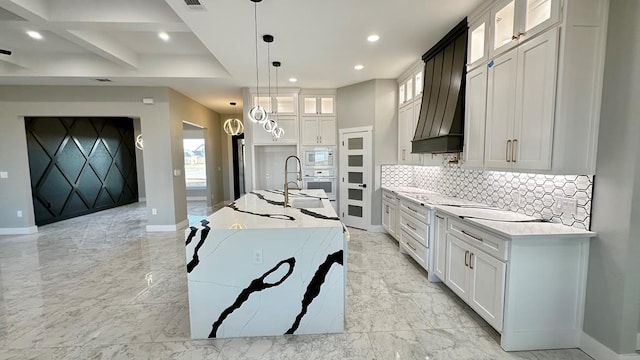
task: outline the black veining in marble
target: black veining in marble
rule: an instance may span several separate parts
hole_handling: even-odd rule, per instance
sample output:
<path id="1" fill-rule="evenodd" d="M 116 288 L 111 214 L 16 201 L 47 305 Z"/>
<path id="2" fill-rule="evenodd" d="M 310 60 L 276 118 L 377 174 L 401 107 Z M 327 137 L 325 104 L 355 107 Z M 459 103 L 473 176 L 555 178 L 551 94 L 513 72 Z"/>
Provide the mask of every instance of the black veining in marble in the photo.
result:
<path id="1" fill-rule="evenodd" d="M 185 246 L 190 244 L 192 240 L 195 236 L 197 232 L 198 229 L 196 227 L 192 226 L 191 225 L 190 230 L 191 230 L 186 240 Z"/>
<path id="2" fill-rule="evenodd" d="M 339 217 L 331 217 L 317 213 L 311 211 L 307 209 L 301 209 L 303 208 L 299 209 L 303 214 L 314 217 L 314 218 L 328 220 L 340 220 Z"/>
<path id="3" fill-rule="evenodd" d="M 235 202 L 234 202 L 226 206 L 235 211 L 248 214 L 257 216 L 266 217 L 283 220 L 295 221 L 296 219 L 293 217 L 289 215 L 283 214 L 261 214 L 248 211 L 244 210 L 240 210 L 237 206 Z"/>
<path id="4" fill-rule="evenodd" d="M 308 308 L 315 298 L 319 295 L 322 285 L 325 281 L 326 277 L 330 270 L 333 264 L 338 264 L 343 265 L 343 250 L 338 250 L 340 251 L 328 255 L 325 261 L 317 269 L 307 288 L 302 300 L 302 308 L 291 327 L 285 334 L 293 334 L 298 328 L 302 319 L 307 312 Z"/>
<path id="5" fill-rule="evenodd" d="M 198 252 L 204 243 L 211 229 L 206 224 L 205 226 L 201 232 L 200 240 L 196 246 L 194 250 L 194 253 L 192 259 L 187 265 L 187 270 L 189 274 L 199 263 L 199 259 Z M 203 223 L 204 225 L 204 220 Z"/>
<path id="6" fill-rule="evenodd" d="M 323 200 L 328 199 L 328 197 L 322 197 L 316 196 L 301 192 L 296 192 L 293 196 L 297 197 L 298 196 L 311 198 Z M 263 190 L 270 193 L 281 195 L 284 195 L 284 191 L 278 190 Z"/>
<path id="7" fill-rule="evenodd" d="M 281 261 L 275 266 L 260 277 L 252 281 L 249 286 L 242 291 L 231 306 L 224 310 L 212 326 L 212 330 L 208 338 L 216 338 L 218 329 L 226 318 L 234 311 L 242 306 L 242 304 L 248 300 L 250 295 L 255 292 L 259 292 L 269 288 L 277 286 L 281 284 L 293 273 L 296 260 L 292 257 Z M 266 283 L 264 280 L 271 274 L 279 269 L 283 264 L 287 264 L 289 268 L 286 274 L 278 281 L 274 283 Z"/>
<path id="8" fill-rule="evenodd" d="M 250 192 L 250 194 L 252 194 L 256 196 L 260 199 L 272 205 L 279 206 L 284 206 L 284 201 L 278 201 L 267 199 L 261 194 L 254 192 Z"/>
<path id="9" fill-rule="evenodd" d="M 495 219 L 479 217 L 469 216 L 459 216 L 460 219 L 472 219 L 490 221 L 500 222 L 507 223 L 551 223 L 551 221 L 550 220 L 542 219 L 520 220 L 507 220 Z"/>

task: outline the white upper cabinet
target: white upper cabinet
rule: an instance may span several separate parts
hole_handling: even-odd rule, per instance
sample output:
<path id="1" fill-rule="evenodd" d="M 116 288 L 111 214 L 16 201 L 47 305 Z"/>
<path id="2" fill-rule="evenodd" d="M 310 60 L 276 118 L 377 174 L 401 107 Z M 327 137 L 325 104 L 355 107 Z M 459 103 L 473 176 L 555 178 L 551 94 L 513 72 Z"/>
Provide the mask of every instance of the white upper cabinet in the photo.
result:
<path id="1" fill-rule="evenodd" d="M 477 19 L 469 24 L 468 49 L 468 70 L 472 69 L 480 65 L 486 64 L 488 57 L 489 23 L 490 16 L 489 12 L 486 12 Z"/>
<path id="2" fill-rule="evenodd" d="M 254 102 L 253 106 L 259 105 L 265 108 L 267 112 L 272 114 L 287 115 L 294 115 L 297 113 L 297 109 L 296 104 L 297 100 L 296 95 L 282 95 L 274 96 L 276 95 L 268 96 L 261 93 L 259 97 L 256 95 L 253 96 Z"/>
<path id="3" fill-rule="evenodd" d="M 545 30 L 559 21 L 560 13 L 560 0 L 499 0 L 491 7 L 490 16 L 490 20 L 493 28 L 490 44 L 490 57 L 506 51 L 524 41 Z"/>
<path id="4" fill-rule="evenodd" d="M 316 146 L 321 145 L 328 146 L 332 146 L 336 145 L 336 129 L 335 118 L 331 117 L 303 117 L 301 121 L 302 127 L 302 146 Z"/>
<path id="5" fill-rule="evenodd" d="M 303 109 L 302 114 L 304 116 L 319 116 L 317 115 L 331 116 L 335 115 L 335 96 L 331 95 L 324 95 L 320 96 L 314 95 L 302 95 L 302 105 Z"/>
<path id="6" fill-rule="evenodd" d="M 595 174 L 596 153 L 600 114 L 608 0 L 496 0 L 470 15 L 468 59 L 466 86 L 465 143 L 465 165 L 490 169 L 560 174 Z M 482 48 L 482 31 L 488 38 L 488 50 L 486 60 Z M 483 116 L 483 99 L 486 99 L 486 112 Z M 484 120 L 484 138 L 481 127 Z M 486 75 L 486 86 L 482 82 Z"/>
<path id="7" fill-rule="evenodd" d="M 283 137 L 279 139 L 275 138 L 271 133 L 265 131 L 261 124 L 252 124 L 253 138 L 253 144 L 258 145 L 271 145 L 292 144 L 296 144 L 298 139 L 298 135 L 297 120 L 295 116 L 277 117 L 278 127 L 281 127 L 285 132 Z"/>

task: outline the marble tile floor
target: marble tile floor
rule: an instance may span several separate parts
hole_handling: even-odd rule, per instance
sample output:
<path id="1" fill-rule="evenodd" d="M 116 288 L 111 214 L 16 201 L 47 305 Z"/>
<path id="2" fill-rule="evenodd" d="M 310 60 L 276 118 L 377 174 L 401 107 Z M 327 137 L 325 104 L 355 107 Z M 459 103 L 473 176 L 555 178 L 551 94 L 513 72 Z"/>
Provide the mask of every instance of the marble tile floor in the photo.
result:
<path id="1" fill-rule="evenodd" d="M 198 340 L 190 340 L 183 233 L 145 233 L 145 204 L 134 204 L 41 227 L 37 236 L 0 236 L 0 359 L 305 359 L 410 359 L 435 360 L 440 359 L 469 360 L 492 359 L 583 360 L 591 359 L 578 349 L 507 353 L 501 350 L 498 335 L 443 285 L 428 283 L 425 272 L 397 250 L 397 242 L 384 234 L 375 234 L 353 229 L 349 243 L 346 333 L 326 335 Z M 203 204 L 192 204 L 194 209 Z"/>

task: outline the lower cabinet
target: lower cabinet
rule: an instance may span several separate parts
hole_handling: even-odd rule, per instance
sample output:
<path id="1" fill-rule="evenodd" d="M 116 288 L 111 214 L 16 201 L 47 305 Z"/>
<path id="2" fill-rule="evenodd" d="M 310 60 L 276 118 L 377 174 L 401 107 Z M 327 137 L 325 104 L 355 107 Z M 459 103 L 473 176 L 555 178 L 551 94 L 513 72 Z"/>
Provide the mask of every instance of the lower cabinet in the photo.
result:
<path id="1" fill-rule="evenodd" d="M 398 239 L 397 228 L 397 206 L 393 203 L 383 199 L 382 225 L 383 227 L 387 232 L 387 233 L 396 239 Z"/>
<path id="2" fill-rule="evenodd" d="M 499 260 L 485 253 L 476 247 L 450 233 L 446 237 L 447 246 L 445 282 L 451 290 L 466 302 L 496 330 L 501 331 L 503 324 L 504 292 L 505 286 L 506 264 Z"/>
<path id="3" fill-rule="evenodd" d="M 441 281 L 445 281 L 446 269 L 446 256 L 447 252 L 446 235 L 446 218 L 439 215 L 435 215 L 433 250 L 435 254 L 432 268 L 434 273 Z"/>

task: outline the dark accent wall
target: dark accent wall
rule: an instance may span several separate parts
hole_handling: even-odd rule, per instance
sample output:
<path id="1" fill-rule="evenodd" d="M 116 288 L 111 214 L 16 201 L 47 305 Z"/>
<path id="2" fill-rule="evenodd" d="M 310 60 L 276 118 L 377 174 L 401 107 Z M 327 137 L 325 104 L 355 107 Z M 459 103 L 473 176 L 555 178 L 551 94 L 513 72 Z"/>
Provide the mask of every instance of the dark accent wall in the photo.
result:
<path id="1" fill-rule="evenodd" d="M 134 141 L 133 119 L 127 118 L 37 117 L 26 117 L 25 122 L 32 191 L 36 225 L 42 225 L 119 206 L 138 201 L 138 191 Z"/>

